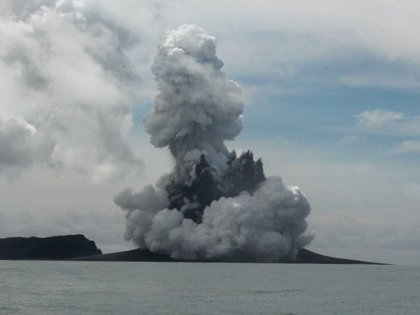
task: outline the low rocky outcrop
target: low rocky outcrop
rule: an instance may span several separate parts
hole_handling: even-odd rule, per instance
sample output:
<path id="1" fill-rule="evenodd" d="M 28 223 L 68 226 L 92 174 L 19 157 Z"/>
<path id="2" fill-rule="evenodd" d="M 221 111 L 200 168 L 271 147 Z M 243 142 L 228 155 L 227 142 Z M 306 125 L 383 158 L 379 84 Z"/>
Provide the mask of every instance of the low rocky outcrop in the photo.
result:
<path id="1" fill-rule="evenodd" d="M 165 262 L 222 262 L 227 263 L 234 262 L 239 263 L 244 262 L 251 263 L 255 261 L 246 259 L 240 260 L 241 259 L 227 260 L 202 260 L 198 261 L 192 260 L 180 260 L 174 259 L 167 255 L 153 253 L 146 249 L 134 249 L 134 250 L 91 256 L 78 258 L 74 260 L 91 261 L 142 261 Z M 321 255 L 306 249 L 299 249 L 295 260 L 284 260 L 279 263 L 292 263 L 303 264 L 307 263 L 312 264 L 378 264 L 378 263 L 338 258 Z"/>
<path id="2" fill-rule="evenodd" d="M 120 252 L 110 253 L 100 255 L 90 256 L 76 258 L 73 260 L 84 261 L 128 261 L 126 262 L 135 261 L 161 262 L 179 262 L 183 260 L 178 260 L 174 259 L 167 255 L 153 253 L 146 249 L 134 249 L 132 250 L 124 251 Z"/>
<path id="3" fill-rule="evenodd" d="M 0 239 L 0 259 L 5 260 L 62 260 L 71 259 L 77 257 L 97 255 L 102 254 L 101 250 L 97 248 L 96 243 L 79 234 L 75 235 L 56 236 L 43 238 L 33 237 L 13 237 Z"/>
<path id="4" fill-rule="evenodd" d="M 299 263 L 322 264 L 367 264 L 382 265 L 382 263 L 355 260 L 351 259 L 346 259 L 327 256 L 323 255 L 310 251 L 306 249 L 298 249 L 296 260 L 293 262 Z"/>

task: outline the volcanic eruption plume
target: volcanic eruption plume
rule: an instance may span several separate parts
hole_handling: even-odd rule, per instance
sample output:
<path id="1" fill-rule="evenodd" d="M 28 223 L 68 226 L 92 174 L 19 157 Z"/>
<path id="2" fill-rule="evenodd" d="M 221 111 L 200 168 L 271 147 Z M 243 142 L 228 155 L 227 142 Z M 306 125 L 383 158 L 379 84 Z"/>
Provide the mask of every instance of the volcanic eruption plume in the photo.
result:
<path id="1" fill-rule="evenodd" d="M 310 242 L 311 236 L 304 233 L 307 227 L 305 219 L 310 211 L 310 205 L 299 188 L 286 186 L 280 177 L 265 177 L 261 160 L 255 161 L 251 151 L 244 152 L 238 157 L 235 151 L 229 152 L 223 140 L 232 140 L 241 132 L 243 105 L 240 86 L 228 79 L 221 70 L 223 63 L 216 55 L 216 39 L 198 26 L 184 25 L 167 33 L 160 46 L 152 68 L 159 90 L 153 110 L 144 119 L 145 128 L 151 136 L 151 143 L 158 148 L 168 146 L 175 161 L 175 167 L 171 173 L 163 175 L 155 186 L 148 185 L 139 192 L 126 189 L 115 196 L 115 203 L 125 211 L 127 220 L 125 236 L 127 240 L 132 240 L 141 248 L 146 248 L 155 253 L 167 254 L 174 258 L 185 259 L 271 261 L 294 258 L 298 249 Z"/>

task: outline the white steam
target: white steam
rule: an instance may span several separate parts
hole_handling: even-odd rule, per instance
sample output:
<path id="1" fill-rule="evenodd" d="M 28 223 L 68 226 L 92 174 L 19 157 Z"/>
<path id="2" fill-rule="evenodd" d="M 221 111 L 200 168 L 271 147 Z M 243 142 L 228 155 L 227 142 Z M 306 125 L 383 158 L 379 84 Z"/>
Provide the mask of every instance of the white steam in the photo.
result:
<path id="1" fill-rule="evenodd" d="M 286 187 L 279 177 L 271 177 L 251 196 L 247 191 L 236 197 L 230 198 L 223 197 L 215 201 L 205 209 L 202 223 L 198 224 L 189 219 L 185 219 L 180 211 L 164 209 L 156 211 L 152 207 L 139 210 L 128 210 L 127 215 L 126 238 L 134 240 L 141 248 L 147 248 L 154 252 L 170 254 L 173 258 L 192 259 L 219 259 L 267 261 L 278 261 L 283 258 L 294 258 L 298 247 L 302 247 L 311 241 L 300 237 L 307 227 L 305 218 L 309 213 L 310 207 L 305 197 L 297 187 Z M 122 208 L 124 206 L 119 201 L 128 195 L 119 195 L 116 201 Z"/>
<path id="2" fill-rule="evenodd" d="M 201 152 L 205 152 L 211 162 L 222 169 L 226 163 L 226 155 L 228 151 L 224 145 L 223 140 L 234 138 L 242 130 L 242 116 L 243 106 L 240 87 L 234 82 L 226 78 L 225 74 L 220 70 L 224 63 L 216 56 L 216 43 L 214 38 L 197 26 L 183 25 L 177 30 L 167 32 L 166 36 L 159 49 L 152 68 L 160 93 L 156 98 L 153 111 L 145 117 L 144 121 L 146 130 L 151 136 L 151 142 L 157 147 L 169 146 L 179 165 L 178 173 L 181 182 L 187 180 L 188 175 L 183 168 L 188 166 L 188 160 L 197 160 Z"/>
<path id="3" fill-rule="evenodd" d="M 183 25 L 176 30 L 168 31 L 160 46 L 152 68 L 160 92 L 156 99 L 154 109 L 145 119 L 146 130 L 151 134 L 151 143 L 158 147 L 169 146 L 176 163 L 173 173 L 162 176 L 156 187 L 148 186 L 138 193 L 127 189 L 116 196 L 115 201 L 126 213 L 127 222 L 125 238 L 133 241 L 140 247 L 181 259 L 198 259 L 276 261 L 287 258 L 294 259 L 298 248 L 310 243 L 311 237 L 303 234 L 307 227 L 305 219 L 310 211 L 310 205 L 298 187 L 287 187 L 278 176 L 265 179 L 260 162 L 254 162 L 252 156 L 236 158 L 236 154 L 229 153 L 223 142 L 238 135 L 242 128 L 242 115 L 243 106 L 240 86 L 228 79 L 221 70 L 223 63 L 216 55 L 216 39 L 197 26 Z M 256 184 L 245 190 L 232 189 L 237 173 L 240 179 L 251 171 Z M 202 212 L 192 218 L 187 218 L 189 211 L 202 207 Z M 205 197 L 215 191 L 215 197 L 209 201 Z"/>
<path id="4" fill-rule="evenodd" d="M 167 33 L 164 41 L 159 48 L 152 70 L 156 78 L 160 93 L 156 98 L 154 110 L 145 119 L 146 130 L 151 134 L 151 143 L 158 147 L 166 146 L 180 138 L 187 136 L 195 139 L 198 146 L 207 141 L 221 141 L 225 139 L 233 139 L 242 129 L 241 115 L 243 110 L 240 87 L 234 82 L 227 79 L 221 69 L 223 63 L 216 55 L 216 47 L 215 38 L 196 26 L 184 25 L 177 30 Z"/>

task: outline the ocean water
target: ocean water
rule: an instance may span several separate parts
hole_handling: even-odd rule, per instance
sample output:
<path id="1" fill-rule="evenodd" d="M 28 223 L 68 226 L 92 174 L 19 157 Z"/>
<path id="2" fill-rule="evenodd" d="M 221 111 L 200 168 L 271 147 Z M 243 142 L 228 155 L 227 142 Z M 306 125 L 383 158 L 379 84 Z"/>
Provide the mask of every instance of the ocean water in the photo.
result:
<path id="1" fill-rule="evenodd" d="M 393 266 L 265 264 L 201 263 L 99 262 L 0 261 L 0 314 L 420 314 L 420 267 Z"/>

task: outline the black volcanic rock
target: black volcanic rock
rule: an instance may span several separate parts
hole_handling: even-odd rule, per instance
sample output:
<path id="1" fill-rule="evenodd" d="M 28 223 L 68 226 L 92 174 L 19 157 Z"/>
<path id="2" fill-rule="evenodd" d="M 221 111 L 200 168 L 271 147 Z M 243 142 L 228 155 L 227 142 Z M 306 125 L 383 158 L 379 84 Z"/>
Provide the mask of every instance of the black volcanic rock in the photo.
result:
<path id="1" fill-rule="evenodd" d="M 301 263 L 324 264 L 373 264 L 377 265 L 382 263 L 362 261 L 355 260 L 349 259 L 337 258 L 323 255 L 310 251 L 306 249 L 298 249 L 298 252 L 295 263 Z"/>
<path id="2" fill-rule="evenodd" d="M 161 262 L 174 262 L 181 261 L 172 258 L 167 255 L 157 254 L 153 253 L 146 249 L 135 249 L 127 251 L 99 255 L 89 256 L 76 258 L 73 260 L 84 261 L 128 261 L 126 262 L 133 261 L 138 261 Z"/>
<path id="3" fill-rule="evenodd" d="M 146 249 L 136 249 L 122 252 L 120 252 L 78 258 L 74 260 L 91 261 L 142 261 L 165 262 L 234 262 L 238 263 L 245 262 L 254 262 L 247 260 L 213 260 L 207 261 L 199 260 L 201 261 L 191 260 L 176 260 L 167 255 L 157 254 L 153 253 Z M 281 263 L 296 263 L 301 264 L 305 263 L 316 264 L 379 264 L 377 263 L 331 257 L 318 254 L 305 249 L 299 249 L 296 260 L 287 260 L 279 262 Z"/>
<path id="4" fill-rule="evenodd" d="M 33 237 L 26 238 L 22 237 L 13 237 L 0 239 L 0 259 L 5 260 L 62 260 L 85 256 L 98 255 L 102 254 L 101 250 L 97 248 L 95 242 L 89 240 L 84 236 L 79 234 L 75 235 L 56 236 L 43 238 Z"/>

